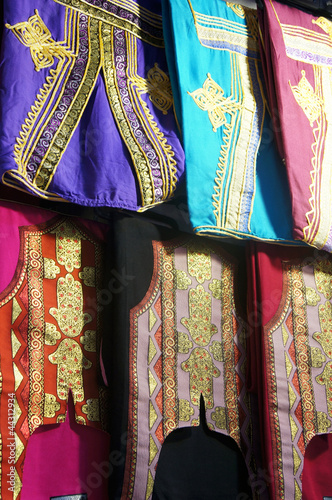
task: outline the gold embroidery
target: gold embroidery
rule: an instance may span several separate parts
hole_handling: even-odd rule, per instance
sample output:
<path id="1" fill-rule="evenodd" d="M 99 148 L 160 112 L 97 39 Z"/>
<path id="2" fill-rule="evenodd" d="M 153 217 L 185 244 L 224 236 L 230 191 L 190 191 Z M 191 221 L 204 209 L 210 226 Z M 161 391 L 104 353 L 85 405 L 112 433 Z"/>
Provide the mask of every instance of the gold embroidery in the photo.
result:
<path id="1" fill-rule="evenodd" d="M 227 422 L 226 409 L 223 407 L 217 406 L 214 411 L 211 415 L 212 420 L 215 421 L 216 427 L 220 429 L 225 430 L 227 429 Z"/>
<path id="2" fill-rule="evenodd" d="M 331 426 L 331 423 L 326 413 L 321 411 L 318 411 L 317 414 L 317 432 L 325 434 Z"/>
<path id="3" fill-rule="evenodd" d="M 284 346 L 285 346 L 289 337 L 288 333 L 283 323 L 282 326 L 282 332 L 283 342 Z"/>
<path id="4" fill-rule="evenodd" d="M 37 9 L 35 9 L 35 15 L 30 17 L 27 22 L 21 22 L 14 25 L 5 24 L 6 28 L 10 29 L 15 35 L 21 43 L 30 49 L 31 56 L 37 72 L 54 64 L 54 57 L 57 57 L 58 59 L 75 57 L 68 49 L 68 47 L 64 46 L 64 42 L 57 42 L 52 39 L 50 32 L 41 18 Z"/>
<path id="5" fill-rule="evenodd" d="M 297 399 L 297 396 L 293 388 L 289 382 L 288 385 L 288 393 L 289 403 L 290 409 L 292 409 Z"/>
<path id="6" fill-rule="evenodd" d="M 285 363 L 287 378 L 289 378 L 293 367 L 292 363 L 287 352 L 286 351 L 284 355 L 285 357 Z"/>
<path id="7" fill-rule="evenodd" d="M 201 393 L 204 397 L 206 408 L 213 408 L 214 405 L 213 400 L 213 377 L 220 377 L 220 370 L 215 366 L 211 357 L 207 350 L 200 347 L 194 349 L 187 360 L 181 363 L 181 367 L 185 372 L 189 372 L 190 378 L 190 390 L 191 402 L 198 407 Z"/>
<path id="8" fill-rule="evenodd" d="M 61 338 L 61 334 L 57 330 L 55 325 L 50 323 L 46 323 L 45 326 L 45 344 L 48 345 L 56 345 L 57 341 Z"/>
<path id="9" fill-rule="evenodd" d="M 312 337 L 321 345 L 325 354 L 331 359 L 332 359 L 332 307 L 331 303 L 327 300 L 324 305 L 320 305 L 318 309 L 319 311 L 319 318 L 320 322 L 321 332 L 315 332 Z"/>
<path id="10" fill-rule="evenodd" d="M 186 290 L 191 284 L 192 283 L 190 278 L 188 277 L 186 272 L 182 270 L 175 270 L 176 278 L 176 288 L 182 290 Z"/>
<path id="11" fill-rule="evenodd" d="M 14 324 L 14 323 L 19 316 L 22 311 L 22 310 L 15 297 L 14 297 L 12 301 L 12 324 Z"/>
<path id="12" fill-rule="evenodd" d="M 154 424 L 158 417 L 156 410 L 155 410 L 151 401 L 150 399 L 149 404 L 149 429 L 151 430 Z"/>
<path id="13" fill-rule="evenodd" d="M 14 478 L 15 476 L 15 482 L 13 498 L 14 500 L 18 499 L 22 488 L 22 482 L 18 474 L 17 469 L 15 469 L 15 473 Z"/>
<path id="14" fill-rule="evenodd" d="M 331 41 L 332 39 L 332 22 L 326 18 L 324 17 L 320 17 L 317 19 L 312 19 L 312 23 L 317 25 L 324 31 L 329 35 Z"/>
<path id="15" fill-rule="evenodd" d="M 156 379 L 155 378 L 150 369 L 148 371 L 148 375 L 149 391 L 150 397 L 151 397 L 154 391 L 158 384 Z"/>
<path id="16" fill-rule="evenodd" d="M 62 400 L 66 400 L 70 389 L 72 390 L 74 402 L 80 402 L 84 400 L 83 375 L 83 369 L 89 369 L 93 364 L 84 355 L 78 343 L 72 339 L 63 339 L 60 343 L 55 352 L 49 355 L 48 358 L 52 364 L 57 365 L 57 391 L 58 397 Z"/>
<path id="17" fill-rule="evenodd" d="M 302 463 L 301 457 L 299 455 L 295 447 L 294 446 L 292 447 L 293 451 L 293 473 L 294 477 L 295 477 L 297 473 L 299 468 Z"/>
<path id="18" fill-rule="evenodd" d="M 321 350 L 317 347 L 311 347 L 311 363 L 312 367 L 317 368 L 321 368 L 325 362 L 326 361 L 326 357 L 322 354 Z"/>
<path id="19" fill-rule="evenodd" d="M 35 233 L 30 233 L 28 240 L 28 255 L 29 261 L 27 281 L 28 281 L 29 311 L 29 340 L 28 344 L 30 369 L 30 385 L 32 389 L 29 394 L 28 417 L 29 430 L 31 434 L 37 427 L 43 423 L 43 419 L 44 369 L 44 306 L 43 277 L 42 266 L 43 268 L 41 239 L 40 235 Z"/>
<path id="20" fill-rule="evenodd" d="M 182 421 L 188 422 L 193 414 L 194 414 L 194 410 L 191 406 L 189 401 L 185 399 L 179 399 L 179 420 Z"/>
<path id="21" fill-rule="evenodd" d="M 72 275 L 68 273 L 65 277 L 59 278 L 57 282 L 57 300 L 58 308 L 52 307 L 49 311 L 52 316 L 57 320 L 60 330 L 67 336 L 74 337 L 80 334 L 85 324 L 86 324 L 92 321 L 91 315 L 87 313 L 83 313 L 83 299 L 82 284 L 74 279 Z"/>
<path id="22" fill-rule="evenodd" d="M 153 310 L 152 311 L 152 307 L 150 307 L 149 312 L 149 331 L 150 333 L 154 326 L 157 321 L 157 318 Z"/>
<path id="23" fill-rule="evenodd" d="M 45 393 L 44 410 L 44 417 L 47 418 L 54 418 L 56 414 L 56 412 L 60 410 L 61 405 L 60 404 L 56 399 L 56 398 L 53 394 Z"/>
<path id="24" fill-rule="evenodd" d="M 206 249 L 197 250 L 197 246 L 190 246 L 190 243 L 187 247 L 187 259 L 188 271 L 190 275 L 195 278 L 201 284 L 206 280 L 211 280 L 211 258 L 210 251 Z"/>
<path id="25" fill-rule="evenodd" d="M 21 344 L 18 339 L 16 335 L 15 334 L 14 330 L 11 330 L 11 339 L 12 351 L 12 355 L 13 359 L 14 359 L 18 351 L 21 346 Z"/>
<path id="26" fill-rule="evenodd" d="M 150 434 L 149 439 L 149 466 L 150 466 L 158 452 L 159 451 L 158 448 L 155 443 L 152 436 Z M 147 498 L 149 498 L 148 496 Z"/>
<path id="27" fill-rule="evenodd" d="M 148 357 L 148 364 L 150 365 L 153 359 L 157 352 L 156 348 L 150 336 L 149 340 Z"/>
<path id="28" fill-rule="evenodd" d="M 57 266 L 54 260 L 46 257 L 43 259 L 44 263 L 44 277 L 47 279 L 56 279 L 58 273 L 59 274 L 60 274 L 60 270 L 59 266 Z"/>
<path id="29" fill-rule="evenodd" d="M 87 15 L 116 27 L 127 31 L 133 34 L 139 38 L 155 46 L 164 47 L 164 41 L 162 31 L 162 19 L 160 15 L 145 8 L 136 2 L 124 0 L 112 0 L 113 6 L 117 6 L 129 13 L 126 18 L 122 17 L 120 10 L 120 15 L 110 11 L 100 3 L 98 6 L 92 5 L 87 0 L 53 0 L 60 4 L 69 6 Z M 139 18 L 135 23 L 134 19 L 136 16 Z M 108 1 L 104 4 L 108 5 Z M 145 23 L 145 27 L 141 26 Z"/>
<path id="30" fill-rule="evenodd" d="M 306 299 L 308 306 L 317 306 L 318 302 L 321 300 L 319 295 L 317 294 L 316 290 L 311 287 L 306 287 Z"/>
<path id="31" fill-rule="evenodd" d="M 18 389 L 23 379 L 23 376 L 15 363 L 13 363 L 13 368 L 15 384 L 15 392 Z"/>
<path id="32" fill-rule="evenodd" d="M 239 4 L 235 4 L 230 2 L 226 2 L 226 5 L 231 8 L 236 15 L 243 19 L 245 18 L 245 12 L 243 6 Z"/>
<path id="33" fill-rule="evenodd" d="M 293 443 L 298 431 L 298 426 L 295 422 L 291 414 L 289 414 L 290 427 L 291 431 L 291 437 Z"/>
<path id="34" fill-rule="evenodd" d="M 196 289 L 191 289 L 189 293 L 189 304 L 190 318 L 182 318 L 181 321 L 182 325 L 186 327 L 195 343 L 200 346 L 204 346 L 208 345 L 212 336 L 216 334 L 218 330 L 215 324 L 211 324 L 211 318 L 212 314 L 211 307 L 211 297 L 209 293 L 205 291 L 202 285 L 198 285 Z"/>
<path id="35" fill-rule="evenodd" d="M 55 172 L 62 155 L 78 124 L 94 87 L 101 65 L 99 42 L 99 27 L 96 21 L 88 19 L 90 29 L 89 46 L 89 56 L 84 76 L 76 92 L 72 102 L 64 116 L 60 126 L 55 132 L 52 143 L 48 151 L 44 156 L 36 173 L 34 182 L 37 188 L 42 191 L 47 190 Z"/>
<path id="36" fill-rule="evenodd" d="M 106 89 L 111 108 L 114 114 L 120 132 L 127 146 L 130 153 L 137 172 L 138 178 L 140 185 L 143 205 L 148 205 L 152 204 L 154 200 L 152 182 L 148 166 L 148 162 L 135 139 L 126 118 L 122 105 L 121 97 L 117 89 L 116 80 L 116 76 L 113 62 L 114 57 L 112 41 L 113 37 L 113 28 L 102 24 L 104 51 L 104 64 L 103 69 L 105 77 Z"/>
<path id="37" fill-rule="evenodd" d="M 321 385 L 325 385 L 327 397 L 326 398 L 327 406 L 329 415 L 332 416 L 332 400 L 331 396 L 332 392 L 332 362 L 328 362 L 325 366 L 325 367 L 322 373 L 316 377 L 316 381 Z"/>
<path id="38" fill-rule="evenodd" d="M 71 273 L 75 269 L 79 269 L 81 266 L 81 240 L 85 238 L 80 233 L 70 222 L 66 221 L 50 233 L 56 234 L 56 256 L 59 263 L 64 266 L 67 272 Z"/>
<path id="39" fill-rule="evenodd" d="M 221 281 L 217 279 L 213 279 L 212 281 L 213 282 L 209 284 L 209 288 L 212 293 L 213 297 L 218 300 L 221 300 L 222 296 L 222 294 Z"/>
<path id="40" fill-rule="evenodd" d="M 80 341 L 84 347 L 85 350 L 89 352 L 96 352 L 97 348 L 96 330 L 85 330 L 84 335 L 80 337 Z"/>
<path id="41" fill-rule="evenodd" d="M 304 112 L 308 119 L 310 123 L 311 127 L 313 127 L 313 123 L 318 120 L 322 110 L 323 103 L 322 99 L 318 96 L 311 85 L 306 78 L 305 74 L 305 70 L 301 70 L 302 77 L 297 86 L 292 86 L 289 81 L 289 84 L 292 90 L 294 96 L 297 102 Z"/>
<path id="42" fill-rule="evenodd" d="M 314 273 L 316 285 L 319 292 L 323 294 L 326 299 L 330 300 L 332 297 L 332 264 L 331 260 L 325 259 L 320 259 L 315 262 L 314 267 Z"/>
<path id="43" fill-rule="evenodd" d="M 227 122 L 226 113 L 232 114 L 242 108 L 242 104 L 233 100 L 232 96 L 225 98 L 223 89 L 210 77 L 212 76 L 208 72 L 207 78 L 204 82 L 202 87 L 193 92 L 187 92 L 193 99 L 197 106 L 204 111 L 208 111 L 208 116 L 214 132 L 221 126 L 225 125 Z"/>
<path id="44" fill-rule="evenodd" d="M 95 399 L 89 398 L 91 399 L 87 399 L 86 403 L 82 407 L 82 412 L 86 414 L 89 421 L 93 421 L 97 422 L 100 421 L 99 402 L 99 400 L 95 398 Z"/>
<path id="45" fill-rule="evenodd" d="M 302 488 L 300 488 L 296 479 L 294 479 L 295 487 L 295 493 L 294 500 L 302 500 Z"/>
<path id="46" fill-rule="evenodd" d="M 218 361 L 222 362 L 224 361 L 223 346 L 222 342 L 218 341 L 213 341 L 212 344 L 209 349 L 215 360 Z"/>
<path id="47" fill-rule="evenodd" d="M 82 279 L 84 284 L 89 287 L 94 287 L 96 286 L 95 267 L 89 266 L 84 266 L 83 271 L 79 272 L 79 278 Z"/>
<path id="48" fill-rule="evenodd" d="M 167 112 L 173 103 L 172 89 L 170 81 L 167 75 L 159 68 L 157 63 L 155 63 L 154 67 L 149 70 L 147 74 L 147 79 L 143 78 L 136 74 L 132 76 L 130 80 L 136 87 L 138 92 L 143 94 L 148 92 L 150 101 L 164 114 L 167 114 Z"/>
<path id="49" fill-rule="evenodd" d="M 210 48 L 216 48 L 223 47 L 223 41 L 236 47 L 239 52 L 250 50 L 251 52 L 258 53 L 259 49 L 257 35 L 258 28 L 257 15 L 253 9 L 244 8 L 242 16 L 242 6 L 228 3 L 228 6 L 241 18 L 246 17 L 247 25 L 219 17 L 208 16 L 194 11 L 191 6 L 197 35 L 201 45 Z"/>
<path id="50" fill-rule="evenodd" d="M 186 355 L 193 346 L 193 344 L 186 333 L 180 332 L 178 332 L 178 352 Z"/>
<path id="51" fill-rule="evenodd" d="M 146 489 L 145 500 L 148 500 L 151 496 L 153 492 L 154 482 L 151 472 L 149 468 L 148 475 L 147 485 Z"/>

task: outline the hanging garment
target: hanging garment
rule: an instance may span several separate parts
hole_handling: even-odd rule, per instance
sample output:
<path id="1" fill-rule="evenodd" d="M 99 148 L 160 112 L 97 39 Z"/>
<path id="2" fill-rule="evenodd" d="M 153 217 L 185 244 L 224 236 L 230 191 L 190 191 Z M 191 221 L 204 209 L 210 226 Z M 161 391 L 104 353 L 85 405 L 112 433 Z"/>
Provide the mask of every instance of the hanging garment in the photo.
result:
<path id="1" fill-rule="evenodd" d="M 171 78 L 176 111 L 182 133 L 186 160 L 186 175 L 189 215 L 195 232 L 202 235 L 256 239 L 293 243 L 290 198 L 287 183 L 286 173 L 273 138 L 272 125 L 267 105 L 258 42 L 258 25 L 256 11 L 238 5 L 216 0 L 205 1 L 201 0 L 163 0 L 163 15 L 166 51 Z"/>
<path id="2" fill-rule="evenodd" d="M 263 0 L 264 8 L 259 11 L 259 21 L 262 34 L 261 50 L 265 68 L 270 103 L 274 116 L 274 130 L 278 138 L 279 150 L 285 163 L 292 203 L 293 237 L 320 249 L 332 251 L 332 157 L 331 153 L 332 133 L 330 125 L 332 108 L 331 70 L 332 60 L 331 21 L 322 17 L 317 17 L 271 0 Z"/>
<path id="3" fill-rule="evenodd" d="M 109 474 L 109 443 L 110 437 L 108 433 L 96 428 L 76 423 L 73 398 L 70 391 L 68 399 L 68 407 L 65 422 L 61 424 L 48 424 L 38 427 L 29 439 L 25 459 L 21 500 L 41 500 L 58 498 L 65 500 L 109 500 L 107 486 Z"/>
<path id="4" fill-rule="evenodd" d="M 1 112 L 0 147 L 0 171 L 2 182 L 45 198 L 70 201 L 80 205 L 117 207 L 136 210 L 154 205 L 171 198 L 184 172 L 184 157 L 177 133 L 170 82 L 167 72 L 159 2 L 114 1 L 39 0 L 23 2 L 19 9 L 10 0 L 4 3 L 4 29 L 2 45 L 0 108 Z"/>
<path id="5" fill-rule="evenodd" d="M 255 353 L 257 361 L 251 372 L 252 389 L 256 388 L 259 397 L 262 422 L 262 437 L 266 475 L 271 499 L 302 499 L 302 484 L 310 485 L 314 476 L 309 459 L 304 469 L 306 451 L 313 437 L 332 432 L 331 381 L 332 351 L 330 346 L 332 311 L 332 262 L 329 254 L 318 250 L 281 248 L 256 242 L 249 248 L 249 274 L 254 280 L 247 282 L 253 291 L 248 309 L 252 328 L 249 342 L 253 343 L 249 352 L 252 357 Z M 332 490 L 331 474 L 325 476 L 326 491 L 330 494 Z M 324 456 L 331 463 L 331 448 Z M 327 451 L 322 441 L 320 453 Z M 324 497 L 308 496 L 313 499 Z M 319 449 L 319 442 L 314 449 Z"/>
<path id="6" fill-rule="evenodd" d="M 207 424 L 211 430 L 229 436 L 243 453 L 254 499 L 258 483 L 255 463 L 259 465 L 259 441 L 256 427 L 255 400 L 251 400 L 245 386 L 246 348 L 246 330 L 238 311 L 243 303 L 242 292 L 245 292 L 245 273 L 240 264 L 244 248 L 229 246 L 233 256 L 214 242 L 186 234 L 177 233 L 137 218 L 116 217 L 112 225 L 116 239 L 111 235 L 112 249 L 108 259 L 112 264 L 106 273 L 109 277 L 109 289 L 103 291 L 103 300 L 109 304 L 112 317 L 113 336 L 103 341 L 103 359 L 110 386 L 113 410 L 111 427 L 114 433 L 110 447 L 123 458 L 123 464 L 117 464 L 110 480 L 113 484 L 110 497 L 128 499 L 151 498 L 160 454 L 165 440 L 172 432 L 199 425 L 200 396 L 204 398 Z M 195 478 L 197 489 L 209 491 L 207 477 L 202 474 Z M 227 460 L 231 451 L 222 455 L 225 471 L 233 463 Z M 215 474 L 219 474 L 220 456 L 215 462 Z M 121 274 L 121 282 L 115 282 L 116 272 Z M 239 485 L 236 480 L 232 486 L 238 492 Z M 171 473 L 172 467 L 169 463 L 169 469 L 160 476 Z M 230 486 L 225 484 L 224 494 Z M 195 439 L 187 444 L 194 446 Z M 117 382 L 113 384 L 115 373 Z"/>
<path id="7" fill-rule="evenodd" d="M 2 283 L 6 286 L 0 294 L 0 381 L 0 429 L 2 444 L 0 467 L 0 493 L 3 500 L 19 499 L 22 486 L 22 477 L 27 444 L 34 431 L 45 424 L 55 424 L 64 421 L 67 410 L 68 391 L 72 392 L 77 422 L 99 429 L 106 428 L 107 392 L 101 381 L 99 355 L 101 336 L 101 325 L 96 288 L 100 286 L 103 244 L 97 235 L 102 234 L 96 223 L 96 234 L 87 228 L 92 225 L 89 221 L 85 224 L 78 219 L 55 215 L 37 208 L 1 202 L 0 211 L 0 233 L 3 238 L 0 245 Z M 8 284 L 7 263 L 12 273 L 12 279 Z M 81 456 L 82 466 L 88 458 Z M 16 270 L 12 266 L 17 255 Z M 18 233 L 21 239 L 18 247 Z"/>

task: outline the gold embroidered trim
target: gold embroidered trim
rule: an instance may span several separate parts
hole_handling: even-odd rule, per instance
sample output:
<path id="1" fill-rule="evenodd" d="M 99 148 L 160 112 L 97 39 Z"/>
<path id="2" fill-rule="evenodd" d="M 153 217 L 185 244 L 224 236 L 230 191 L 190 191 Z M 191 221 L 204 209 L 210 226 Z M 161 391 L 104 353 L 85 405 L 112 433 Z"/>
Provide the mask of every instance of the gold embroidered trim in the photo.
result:
<path id="1" fill-rule="evenodd" d="M 204 111 L 207 111 L 214 133 L 221 126 L 225 125 L 227 123 L 226 114 L 232 114 L 242 108 L 242 103 L 236 102 L 233 98 L 233 96 L 228 97 L 224 97 L 224 91 L 211 77 L 210 73 L 208 73 L 207 78 L 204 82 L 202 88 L 196 90 L 188 93 L 193 99 L 197 106 Z"/>
<path id="2" fill-rule="evenodd" d="M 305 75 L 305 70 L 301 70 L 302 77 L 297 86 L 293 86 L 289 83 L 295 98 L 300 107 L 302 108 L 310 123 L 310 126 L 313 127 L 313 123 L 317 121 L 322 111 L 323 102 L 319 95 L 317 95 L 310 83 L 308 81 Z"/>
<path id="3" fill-rule="evenodd" d="M 83 369 L 87 369 L 91 368 L 92 364 L 83 354 L 82 350 L 77 342 L 72 339 L 63 339 L 53 353 L 48 356 L 49 361 L 53 364 L 57 365 L 57 394 L 60 400 L 67 400 L 69 390 L 72 391 L 74 403 L 84 401 L 83 373 Z"/>
<path id="4" fill-rule="evenodd" d="M 150 69 L 147 76 L 147 80 L 140 77 L 137 73 L 137 38 L 126 32 L 126 40 L 128 64 L 128 90 L 130 90 L 132 106 L 140 120 L 146 135 L 151 142 L 156 153 L 160 164 L 160 171 L 163 189 L 163 195 L 160 201 L 172 196 L 176 186 L 177 181 L 176 172 L 176 162 L 174 159 L 174 152 L 159 128 L 147 105 L 140 95 L 148 91 L 150 100 L 165 114 L 173 103 L 173 99 L 172 92 L 169 80 L 166 74 L 159 69 L 157 65 Z"/>
<path id="5" fill-rule="evenodd" d="M 114 56 L 113 37 L 114 27 L 102 26 L 103 49 L 104 63 L 103 68 L 105 79 L 107 95 L 121 135 L 127 146 L 132 158 L 138 178 L 143 204 L 149 205 L 154 202 L 154 198 L 152 188 L 152 181 L 150 172 L 148 166 L 148 161 L 138 142 L 136 141 L 132 130 L 127 121 L 126 115 L 123 108 L 122 102 L 116 80 L 116 71 L 114 67 Z"/>
<path id="6" fill-rule="evenodd" d="M 258 54 L 259 50 L 257 39 L 257 28 L 254 30 L 249 30 L 245 24 L 217 17 L 207 15 L 194 11 L 190 0 L 188 2 L 192 13 L 198 38 L 201 45 L 218 50 L 224 50 L 224 47 L 218 45 L 218 43 L 226 42 L 236 47 L 240 52 L 248 50 Z M 257 20 L 257 16 L 252 9 L 243 9 L 244 15 L 240 14 L 242 9 L 241 6 L 235 6 L 227 2 L 228 7 L 234 11 L 240 17 L 255 17 Z M 250 19 L 251 27 L 252 23 Z"/>
<path id="7" fill-rule="evenodd" d="M 303 408 L 302 414 L 303 416 L 303 434 L 305 446 L 315 434 L 315 411 L 313 403 L 314 399 L 313 394 L 313 390 L 309 364 L 310 358 L 310 354 L 308 340 L 308 331 L 305 294 L 305 287 L 303 279 L 303 272 L 302 267 L 293 265 L 288 271 L 290 279 L 292 294 L 293 324 L 294 338 L 294 342 L 297 355 L 297 370 L 300 387 L 301 401 Z"/>
<path id="8" fill-rule="evenodd" d="M 14 148 L 14 159 L 18 166 L 18 172 L 24 176 L 26 173 L 26 167 L 31 154 L 35 147 L 40 136 L 38 132 L 47 113 L 56 99 L 56 95 L 61 83 L 63 83 L 64 75 L 68 74 L 74 64 L 78 48 L 76 43 L 78 23 L 78 19 L 77 14 L 66 9 L 65 24 L 65 40 L 58 43 L 65 44 L 66 51 L 60 54 L 59 62 L 55 70 L 51 69 L 45 83 L 36 96 L 36 100 L 23 125 L 20 135 Z M 41 116 L 39 116 L 46 102 L 47 106 Z M 72 57 L 67 56 L 70 51 Z M 14 176 L 10 170 L 9 174 Z M 30 183 L 26 181 L 28 187 Z"/>
<path id="9" fill-rule="evenodd" d="M 164 47 L 164 39 L 162 33 L 162 17 L 159 15 L 147 9 L 133 1 L 123 0 L 106 0 L 111 4 L 118 6 L 138 16 L 140 20 L 139 24 L 113 14 L 106 9 L 99 6 L 94 6 L 83 0 L 53 0 L 57 3 L 68 6 L 103 22 L 109 25 L 113 26 L 131 33 L 137 37 L 155 46 Z M 142 22 L 146 24 L 146 29 L 142 28 Z"/>
<path id="10" fill-rule="evenodd" d="M 89 55 L 89 60 L 83 77 L 74 99 L 65 116 L 60 126 L 53 137 L 50 149 L 43 158 L 37 171 L 34 183 L 38 189 L 46 191 L 55 173 L 56 168 L 66 147 L 72 136 L 84 111 L 86 105 L 93 90 L 101 66 L 100 49 L 99 22 L 88 19 L 88 30 L 89 34 L 88 39 L 89 47 L 88 51 Z M 58 100 L 59 101 L 63 93 L 61 93 Z"/>
<path id="11" fill-rule="evenodd" d="M 15 35 L 21 43 L 30 49 L 31 56 L 35 66 L 36 71 L 52 66 L 54 63 L 54 57 L 61 59 L 65 59 L 75 57 L 70 50 L 68 46 L 63 46 L 64 42 L 57 42 L 52 39 L 51 34 L 47 27 L 41 18 L 37 9 L 35 9 L 35 15 L 30 17 L 27 22 L 21 22 L 14 25 L 5 24 L 6 28 L 10 29 Z"/>
<path id="12" fill-rule="evenodd" d="M 43 375 L 44 367 L 44 333 L 45 329 L 44 320 L 43 278 L 42 273 L 43 264 L 42 257 L 41 239 L 40 234 L 32 234 L 29 235 L 29 261 L 28 270 L 29 304 L 29 333 L 30 341 L 28 345 L 29 353 L 30 379 L 30 386 L 34 389 L 29 393 L 28 412 L 28 422 L 30 434 L 40 425 L 43 423 L 44 403 L 44 379 Z"/>

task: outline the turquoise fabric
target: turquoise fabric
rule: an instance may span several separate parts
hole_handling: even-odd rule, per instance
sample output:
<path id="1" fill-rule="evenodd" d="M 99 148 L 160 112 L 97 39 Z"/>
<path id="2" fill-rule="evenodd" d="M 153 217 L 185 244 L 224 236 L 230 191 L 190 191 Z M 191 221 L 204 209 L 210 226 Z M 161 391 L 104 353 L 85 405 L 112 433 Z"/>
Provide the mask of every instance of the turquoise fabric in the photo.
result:
<path id="1" fill-rule="evenodd" d="M 181 131 L 185 154 L 188 203 L 190 220 L 195 233 L 221 237 L 249 238 L 284 243 L 299 244 L 292 239 L 292 221 L 290 197 L 285 169 L 274 142 L 272 125 L 265 98 L 264 85 L 258 42 L 258 25 L 255 11 L 219 0 L 163 0 L 164 37 L 177 117 Z"/>

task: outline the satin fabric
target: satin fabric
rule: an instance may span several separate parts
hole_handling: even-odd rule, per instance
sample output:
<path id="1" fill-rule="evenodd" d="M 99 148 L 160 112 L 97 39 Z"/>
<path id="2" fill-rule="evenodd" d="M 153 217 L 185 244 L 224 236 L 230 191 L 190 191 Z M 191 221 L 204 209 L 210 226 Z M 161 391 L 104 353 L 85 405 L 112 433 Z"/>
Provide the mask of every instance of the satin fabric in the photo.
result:
<path id="1" fill-rule="evenodd" d="M 258 45 L 258 25 L 255 11 L 241 6 L 220 1 L 186 0 L 163 0 L 163 16 L 166 50 L 171 77 L 177 117 L 181 128 L 186 159 L 186 180 L 190 221 L 196 234 L 218 237 L 229 237 L 293 243 L 290 195 L 285 170 L 277 151 L 264 87 L 264 81 Z"/>
<path id="2" fill-rule="evenodd" d="M 0 96 L 1 121 L 0 138 L 0 174 L 3 183 L 50 200 L 67 201 L 86 206 L 106 206 L 136 210 L 154 205 L 172 197 L 183 176 L 184 158 L 172 107 L 172 94 L 167 72 L 159 2 L 106 2 L 102 8 L 96 0 L 85 2 L 39 0 L 20 2 L 19 8 L 10 1 L 4 1 L 4 22 L 1 57 Z"/>
<path id="3" fill-rule="evenodd" d="M 263 8 L 258 10 L 261 35 L 261 50 L 268 90 L 269 102 L 274 121 L 274 133 L 277 139 L 280 154 L 284 160 L 291 197 L 293 237 L 317 248 L 331 252 L 332 230 L 332 213 L 331 192 L 332 178 L 331 149 L 332 139 L 330 126 L 331 118 L 331 82 L 332 49 L 330 35 L 330 20 L 320 16 L 316 16 L 271 0 L 262 0 Z"/>

